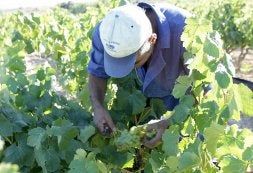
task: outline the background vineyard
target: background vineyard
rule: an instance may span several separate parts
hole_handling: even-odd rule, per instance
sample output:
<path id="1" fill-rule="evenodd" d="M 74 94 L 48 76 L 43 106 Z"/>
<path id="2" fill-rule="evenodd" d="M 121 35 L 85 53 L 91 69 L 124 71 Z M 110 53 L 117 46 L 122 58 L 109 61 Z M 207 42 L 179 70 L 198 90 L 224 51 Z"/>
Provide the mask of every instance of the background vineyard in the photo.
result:
<path id="1" fill-rule="evenodd" d="M 179 1 L 175 2 L 178 6 L 185 7 L 198 16 L 189 19 L 182 39 L 187 50 L 185 57 L 185 62 L 195 61 L 188 66 L 194 72 L 190 75 L 178 78 L 176 87 L 173 91 L 173 95 L 180 99 L 180 103 L 173 112 L 167 112 L 160 99 L 151 99 L 148 104 L 146 99 L 139 90 L 140 84 L 134 71 L 122 80 L 110 79 L 106 99 L 108 109 L 118 128 L 119 132 L 112 138 L 105 138 L 97 132 L 92 122 L 92 114 L 87 87 L 87 66 L 91 44 L 91 37 L 92 29 L 108 10 L 125 2 L 122 1 L 99 1 L 97 5 L 90 7 L 84 5 L 64 4 L 51 10 L 44 10 L 40 12 L 18 12 L 2 14 L 0 30 L 0 94 L 1 98 L 0 109 L 0 146 L 1 160 L 0 171 L 23 172 L 69 172 L 73 173 L 88 172 L 231 172 L 246 172 L 253 164 L 253 132 L 247 129 L 238 129 L 237 125 L 227 126 L 227 122 L 231 119 L 240 119 L 240 112 L 253 116 L 252 100 L 253 92 L 245 86 L 232 84 L 232 76 L 235 70 L 231 64 L 230 57 L 226 52 L 239 47 L 245 49 L 252 48 L 252 10 L 246 11 L 239 11 L 249 7 L 242 1 L 233 1 L 221 1 L 203 6 L 196 3 L 189 5 Z M 140 137 L 135 132 L 131 131 L 131 127 L 144 124 L 154 119 L 159 119 L 163 115 L 169 117 L 172 113 L 176 115 L 171 124 L 163 136 L 163 144 L 152 150 L 141 146 Z M 223 16 L 217 16 L 224 5 L 229 7 L 229 20 Z M 212 83 L 213 88 L 208 95 L 203 95 L 202 86 Z M 230 22 L 227 29 L 220 29 L 220 24 L 225 20 Z M 35 56 L 37 62 L 40 58 L 42 63 L 35 62 L 36 66 L 29 66 Z M 231 34 L 236 34 L 235 38 L 231 39 L 231 35 L 227 35 L 229 27 L 233 28 Z M 191 94 L 184 94 L 188 87 L 192 87 Z M 230 9 L 235 9 L 233 14 Z M 220 32 L 214 31 L 213 27 Z"/>

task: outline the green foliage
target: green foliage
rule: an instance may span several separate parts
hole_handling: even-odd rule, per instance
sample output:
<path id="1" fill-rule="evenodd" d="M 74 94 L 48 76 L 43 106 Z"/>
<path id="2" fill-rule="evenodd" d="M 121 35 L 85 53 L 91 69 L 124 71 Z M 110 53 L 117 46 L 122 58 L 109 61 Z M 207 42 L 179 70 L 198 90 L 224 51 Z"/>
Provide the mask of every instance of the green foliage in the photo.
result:
<path id="1" fill-rule="evenodd" d="M 236 49 L 240 48 L 240 53 L 236 59 L 237 70 L 240 70 L 241 63 L 245 58 L 245 56 L 249 53 L 249 49 L 253 49 L 253 35 L 252 37 L 253 29 L 253 23 L 252 14 L 253 16 L 252 7 L 252 2 L 248 0 L 218 0 L 210 1 L 206 0 L 196 1 L 174 0 L 168 2 L 188 10 L 197 16 L 205 18 L 211 21 L 214 29 L 218 31 L 221 37 L 224 42 L 223 48 L 229 53 Z"/>
<path id="2" fill-rule="evenodd" d="M 179 105 L 171 112 L 167 112 L 166 107 L 160 99 L 154 98 L 147 100 L 140 91 L 141 87 L 135 71 L 122 79 L 110 79 L 106 99 L 109 111 L 119 130 L 110 138 L 106 138 L 98 133 L 92 122 L 92 117 L 87 88 L 87 72 L 86 67 L 89 60 L 88 54 L 91 47 L 91 32 L 95 25 L 109 9 L 119 5 L 120 1 L 113 1 L 103 6 L 99 3 L 98 7 L 87 7 L 86 12 L 75 15 L 66 10 L 59 8 L 39 14 L 35 13 L 25 14 L 19 12 L 1 17 L 0 36 L 0 66 L 1 77 L 0 82 L 0 137 L 1 162 L 11 162 L 12 165 L 1 163 L 0 170 L 12 172 L 69 172 L 73 173 L 86 172 L 175 172 L 217 172 L 219 168 L 224 172 L 230 172 L 234 170 L 243 171 L 253 164 L 252 151 L 252 131 L 239 129 L 235 126 L 227 126 L 227 121 L 232 118 L 239 118 L 240 111 L 253 116 L 252 99 L 252 93 L 246 86 L 233 84 L 231 78 L 234 70 L 230 58 L 223 48 L 223 44 L 219 34 L 212 29 L 212 24 L 206 19 L 193 17 L 186 20 L 187 25 L 181 39 L 187 51 L 185 55 L 185 63 L 190 71 L 189 75 L 181 76 L 176 80 L 176 84 L 172 94 L 179 99 Z M 164 133 L 162 139 L 164 143 L 152 150 L 142 146 L 143 137 L 151 137 L 155 134 L 145 132 L 146 124 L 151 119 L 155 119 L 172 114 L 170 126 Z M 35 53 L 54 62 L 55 66 L 36 67 L 34 74 L 28 74 L 25 59 L 27 55 Z M 58 80 L 65 91 L 73 97 L 65 97 L 58 94 L 54 89 L 53 79 Z M 211 84 L 213 89 L 206 94 L 202 87 Z M 218 167 L 212 163 L 213 158 L 218 160 Z"/>
<path id="3" fill-rule="evenodd" d="M 79 149 L 76 152 L 76 153 L 73 160 L 71 162 L 69 166 L 70 170 L 69 169 L 68 173 L 81 173 L 79 172 L 87 173 L 91 173 L 89 172 L 96 173 L 104 173 L 108 172 L 106 167 L 102 162 L 98 161 L 95 159 L 95 155 L 92 153 L 87 154 L 87 153 L 85 150 Z"/>
<path id="4" fill-rule="evenodd" d="M 209 19 L 213 21 L 213 25 L 214 29 L 218 30 L 220 33 L 225 44 L 224 46 L 226 50 L 230 50 L 239 47 L 248 47 L 246 46 L 252 47 L 252 38 L 253 40 L 252 34 L 250 34 L 253 30 L 252 23 L 253 21 L 251 15 L 252 17 L 252 11 L 245 1 L 242 1 L 234 0 L 232 1 L 219 1 L 212 5 L 215 8 L 210 8 L 209 14 L 207 15 Z"/>

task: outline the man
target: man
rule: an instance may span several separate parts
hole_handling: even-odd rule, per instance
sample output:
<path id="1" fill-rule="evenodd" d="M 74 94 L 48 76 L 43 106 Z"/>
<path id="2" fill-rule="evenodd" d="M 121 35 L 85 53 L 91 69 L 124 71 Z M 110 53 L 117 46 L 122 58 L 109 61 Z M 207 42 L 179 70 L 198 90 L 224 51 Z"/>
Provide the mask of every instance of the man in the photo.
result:
<path id="1" fill-rule="evenodd" d="M 142 89 L 143 94 L 149 98 L 161 98 L 170 111 L 178 104 L 178 100 L 171 95 L 176 78 L 181 74 L 185 74 L 186 70 L 183 65 L 183 56 L 184 50 L 180 38 L 185 25 L 184 21 L 189 14 L 184 10 L 171 6 L 166 5 L 162 7 L 148 4 L 143 2 L 136 5 L 127 5 L 116 8 L 110 11 L 98 25 L 94 29 L 92 37 L 92 49 L 90 55 L 90 61 L 88 65 L 89 77 L 89 84 L 90 96 L 94 113 L 93 119 L 99 131 L 103 132 L 106 123 L 112 131 L 116 130 L 115 124 L 106 110 L 103 105 L 107 82 L 108 77 L 120 78 L 127 75 L 135 68 L 139 77 L 143 84 Z M 161 120 L 156 123 L 147 126 L 147 130 L 153 129 L 157 132 L 155 137 L 150 140 L 144 141 L 144 145 L 150 148 L 157 146 L 161 141 L 162 134 L 168 126 L 168 120 Z"/>

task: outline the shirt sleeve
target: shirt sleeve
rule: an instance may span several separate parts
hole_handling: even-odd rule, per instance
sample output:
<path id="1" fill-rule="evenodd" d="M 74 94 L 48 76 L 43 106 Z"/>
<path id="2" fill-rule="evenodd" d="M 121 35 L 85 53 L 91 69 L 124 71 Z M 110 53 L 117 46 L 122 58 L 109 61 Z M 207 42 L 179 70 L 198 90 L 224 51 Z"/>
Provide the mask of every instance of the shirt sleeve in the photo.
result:
<path id="1" fill-rule="evenodd" d="M 99 34 L 99 30 L 100 22 L 94 29 L 92 35 L 92 47 L 90 53 L 90 59 L 88 65 L 88 72 L 98 77 L 103 78 L 107 78 L 111 77 L 107 75 L 104 68 L 104 50 Z"/>

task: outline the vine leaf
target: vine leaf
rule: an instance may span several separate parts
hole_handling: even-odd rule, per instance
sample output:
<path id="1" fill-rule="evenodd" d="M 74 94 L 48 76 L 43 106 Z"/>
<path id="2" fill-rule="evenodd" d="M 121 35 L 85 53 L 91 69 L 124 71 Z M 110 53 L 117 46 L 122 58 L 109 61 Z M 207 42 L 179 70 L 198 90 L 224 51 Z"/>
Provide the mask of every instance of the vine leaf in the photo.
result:
<path id="1" fill-rule="evenodd" d="M 231 78 L 227 72 L 225 68 L 222 64 L 219 64 L 217 67 L 217 71 L 215 73 L 215 78 L 219 86 L 224 89 L 228 87 L 232 80 L 231 79 Z"/>
<path id="2" fill-rule="evenodd" d="M 83 129 L 81 129 L 79 139 L 84 143 L 86 143 L 91 136 L 95 134 L 96 130 L 94 126 L 90 125 L 87 126 Z"/>
<path id="3" fill-rule="evenodd" d="M 253 103 L 253 92 L 246 86 L 242 84 L 238 84 L 240 85 L 235 85 L 235 89 L 234 91 L 236 95 L 236 100 L 240 110 L 241 111 L 245 114 L 249 116 L 253 116 L 253 108 L 251 103 Z"/>
<path id="4" fill-rule="evenodd" d="M 177 78 L 176 83 L 177 81 L 176 85 L 175 85 L 173 90 L 172 93 L 175 98 L 179 98 L 185 95 L 185 94 L 187 90 L 191 85 L 191 81 L 192 82 L 189 78 L 188 76 L 181 76 Z"/>
<path id="5" fill-rule="evenodd" d="M 213 57 L 218 58 L 219 58 L 219 49 L 215 42 L 208 36 L 207 36 L 205 41 L 204 44 L 204 48 L 203 46 L 204 52 Z"/>
<path id="6" fill-rule="evenodd" d="M 184 152 L 179 159 L 179 169 L 181 170 L 185 170 L 196 166 L 200 163 L 200 159 L 195 153 L 191 152 Z"/>
<path id="7" fill-rule="evenodd" d="M 223 134 L 224 136 L 224 132 L 225 126 L 217 124 L 213 122 L 210 127 L 207 127 L 204 131 L 205 141 L 207 149 L 212 155 L 214 155 L 216 151 L 217 145 L 217 143 L 219 139 Z"/>
<path id="8" fill-rule="evenodd" d="M 241 160 L 231 155 L 227 155 L 226 157 L 225 155 L 223 159 L 222 159 L 220 164 L 219 164 L 221 167 L 223 172 L 227 172 L 240 173 L 245 172 L 246 168 L 246 163 L 245 163 Z"/>
<path id="9" fill-rule="evenodd" d="M 178 152 L 178 140 L 179 136 L 178 127 L 176 126 L 170 126 L 170 128 L 166 130 L 165 131 L 162 137 L 163 143 L 162 148 L 166 155 L 169 156 L 176 156 Z"/>
<path id="10" fill-rule="evenodd" d="M 27 144 L 30 146 L 38 148 L 41 144 L 46 138 L 46 130 L 40 127 L 36 127 L 38 128 L 31 129 L 28 133 Z"/>

